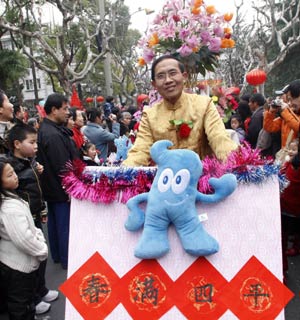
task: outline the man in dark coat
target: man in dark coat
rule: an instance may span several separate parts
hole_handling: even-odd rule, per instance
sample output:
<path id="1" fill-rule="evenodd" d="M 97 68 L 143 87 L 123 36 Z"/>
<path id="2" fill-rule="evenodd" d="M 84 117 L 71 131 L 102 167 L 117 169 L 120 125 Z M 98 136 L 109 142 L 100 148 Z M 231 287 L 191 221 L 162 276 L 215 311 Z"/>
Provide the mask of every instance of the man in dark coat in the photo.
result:
<path id="1" fill-rule="evenodd" d="M 252 148 L 256 148 L 257 141 L 259 133 L 263 126 L 263 115 L 264 109 L 265 99 L 263 95 L 259 93 L 255 93 L 250 97 L 249 104 L 250 109 L 252 113 L 252 115 L 249 123 L 248 132 L 246 136 L 246 139 L 250 144 Z"/>
<path id="2" fill-rule="evenodd" d="M 68 255 L 69 223 L 70 215 L 70 203 L 69 198 L 62 187 L 61 180 L 61 174 L 64 169 L 67 162 L 78 157 L 77 151 L 71 139 L 70 130 L 67 130 L 64 126 L 69 116 L 68 103 L 68 99 L 64 96 L 57 93 L 50 94 L 45 102 L 44 109 L 47 115 L 43 121 L 38 132 L 38 148 L 37 159 L 44 167 L 44 171 L 41 177 L 41 184 L 44 197 L 47 202 L 48 210 L 48 232 L 50 251 L 54 262 L 60 262 L 63 268 L 67 269 Z"/>

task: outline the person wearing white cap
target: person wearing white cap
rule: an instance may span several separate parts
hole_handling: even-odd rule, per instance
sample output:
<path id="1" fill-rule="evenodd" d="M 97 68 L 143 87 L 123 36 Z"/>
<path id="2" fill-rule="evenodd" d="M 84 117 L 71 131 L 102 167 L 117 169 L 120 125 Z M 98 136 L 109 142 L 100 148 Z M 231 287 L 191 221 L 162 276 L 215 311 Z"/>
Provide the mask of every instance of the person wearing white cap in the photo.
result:
<path id="1" fill-rule="evenodd" d="M 281 148 L 285 147 L 290 134 L 292 139 L 297 138 L 299 132 L 300 118 L 300 80 L 294 80 L 289 84 L 287 88 L 285 86 L 282 90 L 286 96 L 286 102 L 282 99 L 278 100 L 276 104 L 271 104 L 270 109 L 265 112 L 264 117 L 263 127 L 266 131 L 271 132 L 276 132 L 281 131 Z M 276 117 L 277 113 L 280 115 Z"/>

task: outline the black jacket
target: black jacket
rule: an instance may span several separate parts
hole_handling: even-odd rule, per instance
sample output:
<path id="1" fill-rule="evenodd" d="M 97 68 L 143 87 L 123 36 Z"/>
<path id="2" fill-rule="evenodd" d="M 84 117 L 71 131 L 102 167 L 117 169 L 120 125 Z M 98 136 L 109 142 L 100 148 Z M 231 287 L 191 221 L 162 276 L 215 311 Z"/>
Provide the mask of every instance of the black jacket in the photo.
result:
<path id="1" fill-rule="evenodd" d="M 250 144 L 252 148 L 256 148 L 257 141 L 259 133 L 263 126 L 263 113 L 264 111 L 263 106 L 260 106 L 259 108 L 254 111 L 251 117 L 251 118 L 248 129 L 248 133 L 246 137 L 246 139 Z"/>
<path id="2" fill-rule="evenodd" d="M 45 209 L 45 204 L 43 198 L 42 191 L 39 179 L 39 175 L 36 169 L 36 161 L 33 159 L 21 159 L 16 157 L 10 154 L 8 158 L 13 167 L 19 179 L 19 185 L 16 191 L 19 196 L 23 199 L 28 202 L 32 214 L 35 219 L 39 219 L 41 211 Z"/>
<path id="3" fill-rule="evenodd" d="M 49 119 L 45 118 L 40 127 L 38 133 L 38 150 L 37 159 L 44 167 L 44 171 L 41 177 L 41 182 L 43 194 L 46 201 L 53 202 L 63 202 L 68 201 L 68 196 L 62 187 L 61 180 L 61 176 L 62 172 L 65 168 L 66 163 L 75 159 L 79 156 L 77 151 L 71 139 L 71 131 L 65 127 L 57 124 Z"/>

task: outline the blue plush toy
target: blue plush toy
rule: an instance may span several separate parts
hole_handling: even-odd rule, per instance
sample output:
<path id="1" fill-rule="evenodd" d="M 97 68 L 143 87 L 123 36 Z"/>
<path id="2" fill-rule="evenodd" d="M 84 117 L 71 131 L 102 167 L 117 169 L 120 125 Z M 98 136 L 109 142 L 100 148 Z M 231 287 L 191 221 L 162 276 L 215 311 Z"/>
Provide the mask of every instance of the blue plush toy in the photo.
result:
<path id="1" fill-rule="evenodd" d="M 226 174 L 219 178 L 212 178 L 208 181 L 214 189 L 216 193 L 208 195 L 200 193 L 197 189 L 197 184 L 202 172 L 202 164 L 197 153 L 186 149 L 170 150 L 167 148 L 173 145 L 169 140 L 162 140 L 157 142 L 150 148 L 151 156 L 158 166 L 157 172 L 149 193 L 140 194 L 130 199 L 127 203 L 130 213 L 124 227 L 130 231 L 136 231 L 144 225 L 144 229 L 141 237 L 135 249 L 135 256 L 142 259 L 149 259 L 162 257 L 169 251 L 168 230 L 169 224 L 173 223 L 182 243 L 183 248 L 190 254 L 196 256 L 203 256 L 215 253 L 219 250 L 218 242 L 205 231 L 198 217 L 196 206 L 196 202 L 199 201 L 210 203 L 217 202 L 230 195 L 237 188 L 237 182 L 236 177 L 232 174 Z M 139 207 L 139 203 L 147 201 L 146 213 Z"/>
<path id="2" fill-rule="evenodd" d="M 127 155 L 129 150 L 132 146 L 131 140 L 126 136 L 124 134 L 123 136 L 118 138 L 114 139 L 114 143 L 117 149 L 116 156 L 116 160 L 123 160 L 127 159 Z"/>

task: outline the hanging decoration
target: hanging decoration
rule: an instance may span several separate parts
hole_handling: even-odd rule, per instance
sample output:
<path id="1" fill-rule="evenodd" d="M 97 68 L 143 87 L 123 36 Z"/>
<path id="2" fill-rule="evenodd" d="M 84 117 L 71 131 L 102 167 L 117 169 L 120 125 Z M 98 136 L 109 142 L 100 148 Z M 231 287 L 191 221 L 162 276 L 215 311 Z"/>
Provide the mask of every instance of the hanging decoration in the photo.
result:
<path id="1" fill-rule="evenodd" d="M 156 173 L 156 167 L 145 167 L 144 170 L 124 167 L 112 167 L 112 170 L 99 171 L 96 166 L 94 171 L 91 167 L 88 171 L 85 171 L 85 164 L 79 160 L 69 163 L 68 162 L 66 170 L 62 177 L 62 182 L 65 189 L 68 194 L 73 197 L 80 200 L 86 200 L 97 203 L 99 202 L 108 204 L 114 201 L 125 203 L 132 197 L 138 194 L 149 191 Z M 199 180 L 198 185 L 198 190 L 203 193 L 210 193 L 214 191 L 210 188 L 209 180 L 212 176 L 218 178 L 227 173 L 232 173 L 236 175 L 237 179 L 240 184 L 260 184 L 272 177 L 277 176 L 282 191 L 288 184 L 284 175 L 280 173 L 280 166 L 273 164 L 273 160 L 262 158 L 258 149 L 251 149 L 251 146 L 245 142 L 237 150 L 232 152 L 225 163 L 221 162 L 214 157 L 207 157 L 202 160 L 203 168 L 203 174 Z"/>
<path id="2" fill-rule="evenodd" d="M 263 84 L 266 81 L 267 77 L 266 73 L 264 70 L 258 69 L 254 69 L 247 73 L 246 76 L 246 81 L 251 85 L 255 86 Z"/>
<path id="3" fill-rule="evenodd" d="M 83 106 L 81 100 L 80 100 L 76 89 L 76 85 L 74 83 L 72 86 L 72 95 L 70 101 L 70 106 L 73 107 L 80 109 L 83 109 Z"/>
<path id="4" fill-rule="evenodd" d="M 87 103 L 91 103 L 95 100 L 91 97 L 87 97 L 86 100 Z"/>
<path id="5" fill-rule="evenodd" d="M 100 103 L 104 102 L 105 100 L 103 96 L 97 96 L 96 99 L 97 102 Z"/>

